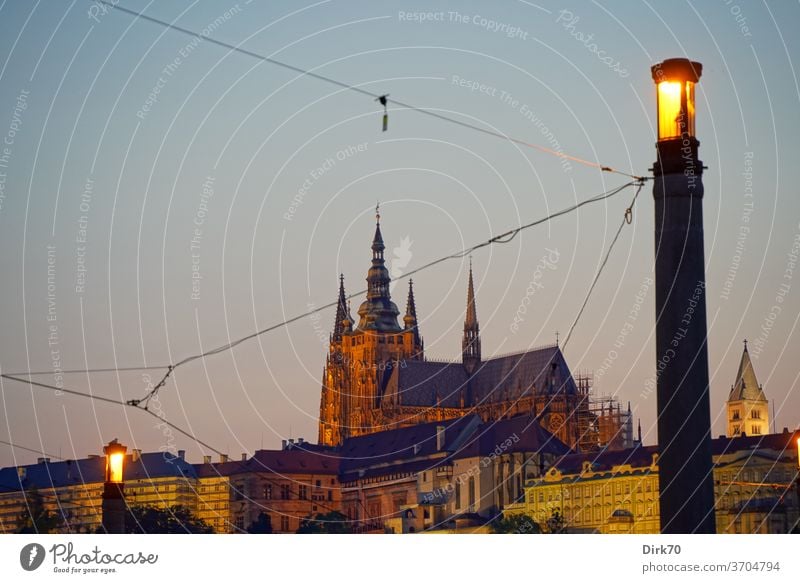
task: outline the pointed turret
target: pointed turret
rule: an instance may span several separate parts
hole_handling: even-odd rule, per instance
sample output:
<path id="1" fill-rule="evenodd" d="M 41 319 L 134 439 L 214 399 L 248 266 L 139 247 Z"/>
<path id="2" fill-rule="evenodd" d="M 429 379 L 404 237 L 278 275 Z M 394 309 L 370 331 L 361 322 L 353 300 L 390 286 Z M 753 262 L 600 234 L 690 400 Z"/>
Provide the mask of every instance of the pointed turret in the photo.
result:
<path id="1" fill-rule="evenodd" d="M 384 244 L 380 227 L 380 217 L 379 208 L 376 206 L 376 229 L 372 244 L 372 265 L 368 271 L 367 282 L 368 286 L 367 298 L 360 306 L 358 312 L 360 318 L 358 327 L 362 330 L 370 329 L 389 332 L 398 332 L 402 330 L 397 321 L 400 312 L 397 307 L 391 300 L 389 288 L 390 278 L 388 270 L 385 265 L 384 256 Z"/>
<path id="2" fill-rule="evenodd" d="M 759 385 L 755 374 L 747 347 L 747 340 L 744 340 L 744 348 L 741 359 L 735 382 L 731 390 L 729 401 L 750 400 L 766 401 L 767 400 L 760 385 Z"/>
<path id="3" fill-rule="evenodd" d="M 347 306 L 347 302 L 344 285 L 344 275 L 340 273 L 340 282 L 339 291 L 335 321 L 332 334 L 331 335 L 331 342 L 340 342 L 341 340 L 345 325 L 345 321 L 349 318 L 349 311 Z"/>
<path id="4" fill-rule="evenodd" d="M 744 340 L 744 347 L 736 377 L 735 382 L 732 386 L 726 406 L 727 414 L 727 435 L 731 437 L 741 435 L 763 435 L 769 433 L 769 403 L 756 377 L 747 347 L 747 340 Z"/>
<path id="5" fill-rule="evenodd" d="M 406 310 L 406 313 L 403 319 L 404 323 L 404 328 L 407 330 L 413 330 L 414 334 L 414 344 L 418 346 L 420 345 L 420 338 L 419 334 L 413 287 L 413 280 L 409 280 L 409 287 Z"/>
<path id="6" fill-rule="evenodd" d="M 466 315 L 462 343 L 462 361 L 467 371 L 472 374 L 481 361 L 481 352 L 479 326 L 477 316 L 471 258 L 470 263 L 468 285 Z"/>

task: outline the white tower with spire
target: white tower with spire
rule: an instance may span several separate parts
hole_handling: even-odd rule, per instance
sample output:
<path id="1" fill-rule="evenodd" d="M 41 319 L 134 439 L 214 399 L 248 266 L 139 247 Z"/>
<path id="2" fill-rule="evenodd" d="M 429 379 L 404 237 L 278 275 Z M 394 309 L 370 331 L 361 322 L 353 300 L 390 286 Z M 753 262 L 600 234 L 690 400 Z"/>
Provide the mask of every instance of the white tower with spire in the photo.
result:
<path id="1" fill-rule="evenodd" d="M 757 380 L 747 348 L 747 340 L 744 340 L 744 348 L 735 382 L 732 386 L 726 406 L 727 414 L 727 437 L 734 437 L 744 435 L 752 436 L 757 435 L 765 435 L 769 433 L 769 404 L 762 387 Z"/>

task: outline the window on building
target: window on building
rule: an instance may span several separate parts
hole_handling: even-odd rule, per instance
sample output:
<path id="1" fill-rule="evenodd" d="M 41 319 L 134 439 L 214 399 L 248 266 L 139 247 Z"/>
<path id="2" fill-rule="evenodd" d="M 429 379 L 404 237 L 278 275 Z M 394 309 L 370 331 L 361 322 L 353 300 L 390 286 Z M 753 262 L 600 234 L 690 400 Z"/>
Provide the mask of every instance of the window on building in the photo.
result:
<path id="1" fill-rule="evenodd" d="M 283 484 L 285 485 L 281 485 L 281 499 L 284 500 L 289 500 L 290 498 L 290 486 L 287 484 Z"/>
<path id="2" fill-rule="evenodd" d="M 263 498 L 267 500 L 271 500 L 272 498 L 272 484 L 268 484 L 264 486 L 263 491 Z"/>
<path id="3" fill-rule="evenodd" d="M 300 500 L 307 500 L 308 498 L 308 490 L 306 485 L 300 485 L 299 488 L 299 496 L 298 496 Z"/>
<path id="4" fill-rule="evenodd" d="M 755 424 L 751 426 L 751 435 L 760 435 L 761 433 L 760 426 Z"/>
<path id="5" fill-rule="evenodd" d="M 751 410 L 751 418 L 754 419 L 760 419 L 760 411 L 756 409 L 752 409 L 754 410 Z"/>
<path id="6" fill-rule="evenodd" d="M 316 480 L 315 485 L 318 488 L 322 487 L 321 486 L 321 480 Z"/>
<path id="7" fill-rule="evenodd" d="M 739 420 L 740 418 L 740 412 L 738 409 L 734 409 L 732 412 L 732 420 Z"/>
<path id="8" fill-rule="evenodd" d="M 475 479 L 471 476 L 468 483 L 468 492 L 470 511 L 475 511 Z"/>
<path id="9" fill-rule="evenodd" d="M 328 490 L 327 497 L 328 501 L 332 501 L 333 497 L 333 492 L 332 490 Z"/>
<path id="10" fill-rule="evenodd" d="M 736 424 L 733 427 L 733 434 L 735 435 L 739 435 L 740 433 L 740 425 Z"/>
<path id="11" fill-rule="evenodd" d="M 290 529 L 289 517 L 285 515 L 282 516 L 281 517 L 281 531 L 288 532 Z"/>

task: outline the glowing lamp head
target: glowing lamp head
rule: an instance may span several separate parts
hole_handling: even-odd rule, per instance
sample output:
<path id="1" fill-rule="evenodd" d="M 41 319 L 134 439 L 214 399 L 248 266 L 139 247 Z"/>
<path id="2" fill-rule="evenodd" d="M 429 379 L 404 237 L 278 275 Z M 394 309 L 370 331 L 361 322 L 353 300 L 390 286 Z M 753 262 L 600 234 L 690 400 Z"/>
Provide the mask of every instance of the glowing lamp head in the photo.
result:
<path id="1" fill-rule="evenodd" d="M 695 136 L 695 84 L 699 81 L 702 71 L 702 67 L 700 63 L 681 58 L 665 60 L 651 68 L 652 75 L 657 87 L 658 133 L 658 141 L 664 140 L 681 139 Z"/>
<path id="2" fill-rule="evenodd" d="M 114 483 L 121 484 L 123 481 L 123 472 L 127 447 L 118 443 L 117 439 L 113 439 L 108 445 L 104 447 L 104 453 L 106 457 L 106 464 L 105 481 L 108 483 Z"/>
<path id="3" fill-rule="evenodd" d="M 798 437 L 797 440 L 797 444 L 798 462 L 798 469 L 800 469 L 800 437 Z"/>

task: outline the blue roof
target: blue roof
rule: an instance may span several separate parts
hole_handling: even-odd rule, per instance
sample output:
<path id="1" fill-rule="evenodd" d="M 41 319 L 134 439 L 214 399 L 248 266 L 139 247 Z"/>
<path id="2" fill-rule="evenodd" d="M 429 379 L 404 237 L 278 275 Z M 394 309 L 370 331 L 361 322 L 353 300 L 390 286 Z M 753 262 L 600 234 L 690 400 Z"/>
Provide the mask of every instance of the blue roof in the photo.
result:
<path id="1" fill-rule="evenodd" d="M 78 460 L 52 461 L 42 461 L 36 464 L 20 466 L 24 471 L 22 476 L 16 467 L 8 467 L 0 469 L 0 493 L 35 488 L 39 489 L 56 488 L 80 484 L 100 483 L 104 482 L 105 459 L 102 455 Z M 133 462 L 131 453 L 126 456 L 125 473 L 125 481 L 168 477 L 169 476 L 196 478 L 195 468 L 183 459 L 168 452 L 142 453 L 137 461 Z"/>

